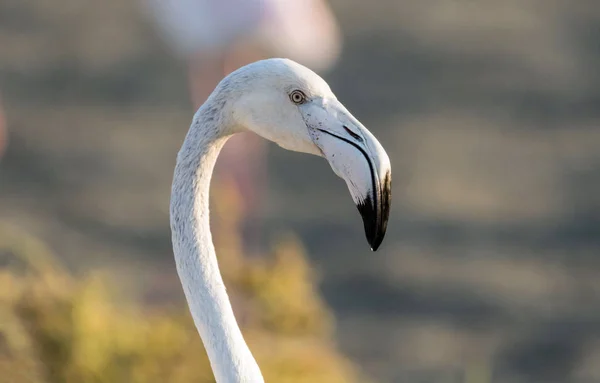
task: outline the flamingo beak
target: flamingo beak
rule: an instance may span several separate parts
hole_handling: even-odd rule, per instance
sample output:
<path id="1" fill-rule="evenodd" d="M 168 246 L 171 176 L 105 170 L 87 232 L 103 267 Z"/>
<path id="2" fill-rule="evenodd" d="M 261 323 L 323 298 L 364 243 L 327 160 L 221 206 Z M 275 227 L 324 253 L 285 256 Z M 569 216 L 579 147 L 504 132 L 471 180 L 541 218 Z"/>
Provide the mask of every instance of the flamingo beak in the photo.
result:
<path id="1" fill-rule="evenodd" d="M 319 148 L 323 157 L 327 159 L 334 172 L 345 181 L 362 218 L 367 240 L 372 250 L 376 251 L 381 244 L 386 232 L 391 202 L 391 167 L 388 155 L 373 134 L 367 129 L 336 99 L 315 99 L 301 106 L 302 114 L 314 144 Z"/>

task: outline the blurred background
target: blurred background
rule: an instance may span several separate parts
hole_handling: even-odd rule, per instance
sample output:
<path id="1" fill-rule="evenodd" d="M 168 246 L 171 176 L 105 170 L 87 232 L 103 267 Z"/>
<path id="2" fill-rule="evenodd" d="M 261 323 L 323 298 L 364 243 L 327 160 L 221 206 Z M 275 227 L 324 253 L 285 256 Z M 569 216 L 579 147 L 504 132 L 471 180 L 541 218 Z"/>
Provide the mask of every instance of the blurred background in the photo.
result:
<path id="1" fill-rule="evenodd" d="M 196 108 L 224 74 L 254 59 L 276 55 L 294 57 L 321 72 L 339 98 L 383 143 L 393 164 L 393 205 L 387 235 L 378 253 L 369 252 L 359 216 L 343 183 L 322 159 L 290 152 L 248 138 L 227 145 L 213 189 L 213 217 L 217 249 L 238 317 L 269 381 L 294 382 L 561 382 L 600 382 L 600 3 L 595 0 L 375 0 L 331 0 L 326 8 L 280 22 L 291 30 L 289 38 L 257 49 L 252 42 L 211 41 L 198 50 L 180 35 L 167 33 L 179 20 L 139 1 L 0 0 L 0 208 L 0 382 L 212 382 L 199 340 L 190 323 L 174 265 L 170 240 L 168 201 L 175 158 Z M 294 33 L 317 30 L 310 41 L 292 43 Z"/>

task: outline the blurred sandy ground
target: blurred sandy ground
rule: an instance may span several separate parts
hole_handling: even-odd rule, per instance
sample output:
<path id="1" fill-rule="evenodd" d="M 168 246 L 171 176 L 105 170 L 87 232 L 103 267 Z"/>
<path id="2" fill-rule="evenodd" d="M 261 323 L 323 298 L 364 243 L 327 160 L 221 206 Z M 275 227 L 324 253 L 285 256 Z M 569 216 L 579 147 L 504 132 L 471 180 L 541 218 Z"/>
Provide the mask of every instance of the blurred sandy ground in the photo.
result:
<path id="1" fill-rule="evenodd" d="M 585 382 L 600 381 L 600 5 L 595 0 L 535 0 L 471 1 L 467 0 L 383 1 L 338 0 L 331 2 L 346 36 L 343 57 L 327 79 L 339 97 L 386 146 L 394 168 L 393 212 L 387 237 L 379 253 L 370 253 L 362 235 L 362 225 L 343 184 L 321 160 L 271 147 L 269 205 L 263 213 L 267 233 L 276 233 L 283 227 L 299 232 L 323 274 L 322 290 L 337 313 L 340 344 L 345 352 L 381 382 L 427 382 L 484 381 L 492 368 L 495 382 Z M 193 114 L 187 99 L 184 68 L 170 57 L 133 1 L 121 2 L 2 0 L 0 4 L 0 86 L 11 136 L 10 145 L 0 165 L 0 219 L 19 224 L 49 241 L 75 271 L 113 264 L 115 280 L 127 291 L 148 290 L 163 299 L 182 300 L 171 259 L 167 207 L 174 158 Z M 157 274 L 164 275 L 165 285 L 152 285 Z"/>

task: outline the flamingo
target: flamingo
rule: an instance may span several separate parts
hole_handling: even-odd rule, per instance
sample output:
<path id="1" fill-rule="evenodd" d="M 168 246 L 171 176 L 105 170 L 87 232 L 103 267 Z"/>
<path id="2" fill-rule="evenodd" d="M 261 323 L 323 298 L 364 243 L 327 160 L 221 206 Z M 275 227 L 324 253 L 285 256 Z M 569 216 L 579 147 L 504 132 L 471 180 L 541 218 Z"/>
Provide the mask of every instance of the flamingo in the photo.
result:
<path id="1" fill-rule="evenodd" d="M 289 59 L 266 59 L 249 64 L 231 73 L 220 82 L 204 104 L 197 111 L 177 157 L 171 193 L 170 216 L 173 248 L 177 270 L 191 314 L 208 356 L 217 383 L 263 383 L 264 379 L 237 323 L 219 268 L 210 230 L 209 215 L 209 191 L 212 172 L 219 153 L 228 138 L 239 132 L 250 131 L 288 150 L 306 153 L 324 157 L 337 175 L 344 180 L 363 220 L 366 237 L 373 252 L 378 249 L 385 235 L 391 200 L 391 165 L 387 154 L 379 142 L 337 99 L 326 82 L 309 69 Z"/>

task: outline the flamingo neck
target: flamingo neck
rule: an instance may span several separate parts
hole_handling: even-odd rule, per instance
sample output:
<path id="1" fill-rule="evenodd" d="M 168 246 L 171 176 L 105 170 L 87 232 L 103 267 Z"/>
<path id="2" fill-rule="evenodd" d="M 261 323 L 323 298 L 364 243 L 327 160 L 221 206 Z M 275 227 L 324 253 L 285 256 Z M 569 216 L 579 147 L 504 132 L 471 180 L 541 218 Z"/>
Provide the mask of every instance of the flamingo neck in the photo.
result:
<path id="1" fill-rule="evenodd" d="M 244 339 L 235 318 L 219 269 L 210 229 L 209 216 L 209 188 L 214 166 L 220 151 L 229 136 L 223 135 L 221 125 L 222 121 L 214 115 L 216 109 L 205 104 L 196 115 L 178 156 L 173 179 L 170 211 L 173 246 L 177 270 L 193 319 L 207 352 L 217 383 L 264 383 L 261 372 Z"/>

